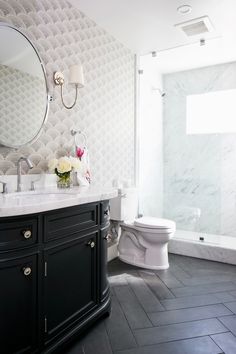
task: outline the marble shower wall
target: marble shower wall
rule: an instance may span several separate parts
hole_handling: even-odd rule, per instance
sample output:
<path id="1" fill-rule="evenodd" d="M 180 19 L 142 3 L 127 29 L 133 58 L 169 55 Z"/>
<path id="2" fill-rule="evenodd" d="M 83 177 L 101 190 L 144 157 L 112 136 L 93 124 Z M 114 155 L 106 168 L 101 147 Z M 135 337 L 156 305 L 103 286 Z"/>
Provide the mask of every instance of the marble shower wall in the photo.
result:
<path id="1" fill-rule="evenodd" d="M 0 174 L 16 174 L 16 161 L 22 154 L 30 157 L 35 166 L 29 173 L 39 173 L 47 171 L 47 160 L 55 156 L 63 155 L 70 151 L 73 145 L 73 139 L 70 134 L 70 129 L 74 127 L 82 130 L 87 134 L 92 176 L 94 182 L 103 184 L 111 182 L 113 178 L 128 179 L 134 179 L 134 85 L 135 63 L 134 54 L 104 30 L 65 0 L 0 0 L 0 22 L 6 22 L 14 25 L 23 31 L 32 41 L 38 50 L 46 68 L 50 94 L 54 95 L 54 100 L 50 105 L 48 120 L 39 139 L 32 145 L 16 150 L 0 147 Z M 53 79 L 53 72 L 58 70 L 64 72 L 68 78 L 68 67 L 80 61 L 84 65 L 85 87 L 79 91 L 79 104 L 71 111 L 65 109 L 61 104 L 58 87 L 54 88 Z M 65 100 L 69 105 L 74 96 L 74 91 L 67 86 L 65 90 Z"/>
<path id="2" fill-rule="evenodd" d="M 163 80 L 166 95 L 164 103 L 164 122 L 163 126 L 164 142 L 164 216 L 176 220 L 178 229 L 191 230 L 215 234 L 236 236 L 236 134 L 216 134 L 186 135 L 186 96 L 192 94 L 198 94 L 213 91 L 232 89 L 236 89 L 236 62 L 187 71 L 164 75 Z"/>

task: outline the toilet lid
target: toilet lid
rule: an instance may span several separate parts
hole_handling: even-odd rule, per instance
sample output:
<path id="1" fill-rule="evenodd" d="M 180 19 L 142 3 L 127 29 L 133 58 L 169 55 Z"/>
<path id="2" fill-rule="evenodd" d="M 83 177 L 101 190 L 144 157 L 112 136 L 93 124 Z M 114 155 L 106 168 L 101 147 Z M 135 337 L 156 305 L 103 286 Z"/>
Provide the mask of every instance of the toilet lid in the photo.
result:
<path id="1" fill-rule="evenodd" d="M 160 229 L 175 229 L 176 225 L 175 222 L 167 219 L 164 219 L 152 217 L 142 217 L 134 220 L 134 225 L 137 226 L 145 228 Z"/>

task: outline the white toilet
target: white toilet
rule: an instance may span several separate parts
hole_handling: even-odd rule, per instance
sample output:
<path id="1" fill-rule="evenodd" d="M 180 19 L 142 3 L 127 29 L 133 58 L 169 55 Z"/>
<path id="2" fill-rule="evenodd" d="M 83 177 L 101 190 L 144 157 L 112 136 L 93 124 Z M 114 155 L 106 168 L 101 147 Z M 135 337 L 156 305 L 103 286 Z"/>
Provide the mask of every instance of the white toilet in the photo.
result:
<path id="1" fill-rule="evenodd" d="M 121 233 L 118 246 L 119 258 L 123 261 L 130 264 L 144 268 L 151 269 L 166 269 L 169 267 L 168 256 L 168 242 L 174 235 L 176 228 L 175 222 L 170 220 L 151 217 L 147 217 L 135 218 L 137 214 L 138 200 L 136 187 L 119 190 L 119 196 L 111 200 L 110 207 L 111 205 L 110 216 L 111 220 L 120 221 Z"/>

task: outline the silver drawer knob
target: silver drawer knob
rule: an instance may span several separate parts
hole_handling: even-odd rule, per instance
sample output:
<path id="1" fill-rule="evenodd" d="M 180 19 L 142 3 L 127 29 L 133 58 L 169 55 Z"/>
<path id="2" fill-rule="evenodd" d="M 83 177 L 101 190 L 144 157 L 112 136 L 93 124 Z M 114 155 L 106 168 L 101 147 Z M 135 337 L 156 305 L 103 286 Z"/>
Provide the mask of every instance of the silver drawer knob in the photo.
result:
<path id="1" fill-rule="evenodd" d="M 22 232 L 25 239 L 27 239 L 31 238 L 32 234 L 31 230 L 23 230 Z"/>
<path id="2" fill-rule="evenodd" d="M 95 242 L 93 241 L 89 241 L 88 244 L 91 248 L 94 248 L 95 246 Z"/>
<path id="3" fill-rule="evenodd" d="M 30 267 L 25 267 L 24 269 L 23 267 L 23 272 L 25 276 L 29 276 L 30 275 L 32 271 Z"/>

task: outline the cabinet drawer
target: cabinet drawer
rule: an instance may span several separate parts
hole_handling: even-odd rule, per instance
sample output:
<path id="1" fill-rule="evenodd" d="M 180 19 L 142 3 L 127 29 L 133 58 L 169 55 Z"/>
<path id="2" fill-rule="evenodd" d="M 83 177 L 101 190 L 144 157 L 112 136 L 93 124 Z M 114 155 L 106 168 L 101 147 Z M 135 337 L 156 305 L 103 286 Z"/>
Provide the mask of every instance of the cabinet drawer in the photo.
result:
<path id="1" fill-rule="evenodd" d="M 69 209 L 62 209 L 48 213 L 44 216 L 44 239 L 46 242 L 62 238 L 90 228 L 98 225 L 98 204 L 88 204 L 74 207 Z"/>
<path id="2" fill-rule="evenodd" d="M 22 247 L 26 247 L 35 244 L 38 240 L 38 221 L 37 217 L 33 218 L 24 219 L 20 218 L 16 218 L 12 219 L 12 218 L 0 220 L 0 250 L 8 249 L 9 250 Z"/>
<path id="3" fill-rule="evenodd" d="M 100 223 L 103 225 L 109 223 L 110 217 L 110 207 L 108 199 L 107 201 L 104 201 L 100 203 Z"/>

